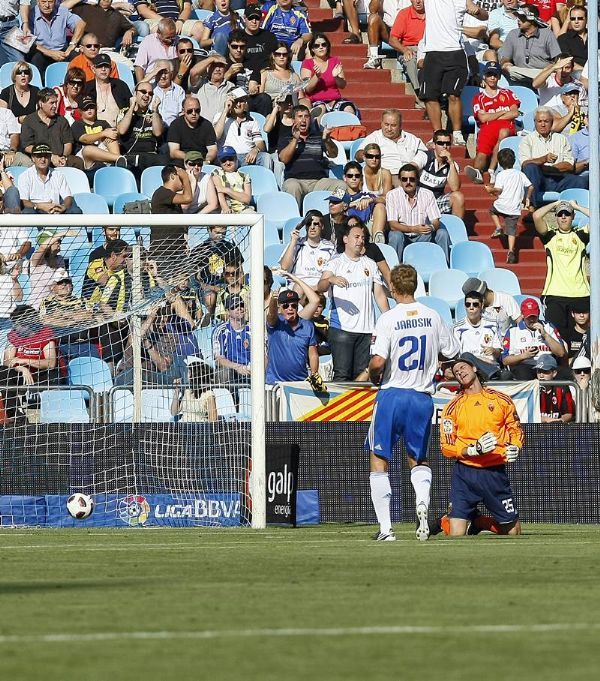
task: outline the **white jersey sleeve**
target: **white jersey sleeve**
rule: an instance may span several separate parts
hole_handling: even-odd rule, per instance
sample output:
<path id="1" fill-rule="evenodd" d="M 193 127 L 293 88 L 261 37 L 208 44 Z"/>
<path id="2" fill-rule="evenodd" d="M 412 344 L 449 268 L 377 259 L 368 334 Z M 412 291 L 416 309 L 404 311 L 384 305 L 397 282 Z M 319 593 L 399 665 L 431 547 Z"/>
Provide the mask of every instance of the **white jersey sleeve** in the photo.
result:
<path id="1" fill-rule="evenodd" d="M 460 352 L 460 346 L 456 340 L 451 329 L 444 323 L 438 313 L 422 304 L 416 303 L 400 304 L 382 315 L 377 322 L 373 339 L 371 353 L 386 359 L 382 388 L 398 388 L 411 389 L 421 392 L 434 393 L 433 381 L 438 365 L 438 357 L 440 353 L 449 358 L 453 357 Z"/>

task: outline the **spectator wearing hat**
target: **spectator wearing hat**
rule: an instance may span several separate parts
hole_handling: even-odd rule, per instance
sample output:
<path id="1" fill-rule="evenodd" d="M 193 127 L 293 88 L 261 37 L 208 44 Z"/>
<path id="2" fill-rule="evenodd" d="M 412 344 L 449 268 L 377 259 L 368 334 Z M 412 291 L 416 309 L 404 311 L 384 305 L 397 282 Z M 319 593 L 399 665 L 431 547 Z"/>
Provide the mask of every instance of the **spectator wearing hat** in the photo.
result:
<path id="1" fill-rule="evenodd" d="M 496 61 L 486 62 L 483 74 L 483 85 L 481 89 L 473 98 L 473 113 L 478 125 L 478 131 L 474 164 L 465 166 L 465 173 L 477 184 L 483 184 L 482 173 L 490 168 L 490 182 L 494 183 L 494 176 L 497 165 L 497 158 L 499 143 L 507 137 L 516 135 L 515 120 L 519 115 L 520 101 L 514 95 L 510 89 L 499 88 L 498 83 L 501 73 L 500 65 Z"/>
<path id="2" fill-rule="evenodd" d="M 573 76 L 574 66 L 574 61 L 572 57 L 561 52 L 555 60 L 539 73 L 537 77 L 533 80 L 532 87 L 538 90 L 539 105 L 553 108 L 563 103 L 562 96 L 563 87 L 567 85 L 577 85 L 583 93 L 586 89 L 581 81 Z"/>
<path id="3" fill-rule="evenodd" d="M 381 155 L 381 167 L 391 172 L 393 182 L 395 186 L 399 185 L 397 177 L 401 167 L 408 163 L 412 163 L 417 169 L 421 169 L 427 161 L 427 149 L 423 142 L 416 136 L 402 129 L 402 113 L 397 109 L 387 109 L 382 112 L 381 128 L 371 133 L 364 139 L 355 155 L 355 160 L 362 164 L 364 160 L 364 151 L 367 146 L 374 143 L 380 147 Z"/>
<path id="4" fill-rule="evenodd" d="M 375 325 L 375 302 L 382 313 L 389 309 L 389 304 L 384 290 L 382 278 L 376 263 L 364 254 L 365 238 L 363 226 L 347 225 L 343 233 L 344 252 L 329 261 L 317 286 L 317 292 L 329 294 L 332 306 L 330 321 L 329 340 L 331 347 L 335 381 L 352 381 L 362 374 L 369 363 L 370 344 Z"/>
<path id="5" fill-rule="evenodd" d="M 519 27 L 508 34 L 499 54 L 503 72 L 511 83 L 531 85 L 534 78 L 556 58 L 562 52 L 553 31 L 548 28 L 546 23 L 540 20 L 538 8 L 532 5 L 524 5 L 515 10 Z"/>
<path id="6" fill-rule="evenodd" d="M 572 319 L 572 324 L 569 328 L 564 339 L 567 343 L 568 349 L 569 362 L 573 367 L 576 360 L 583 357 L 584 358 L 590 359 L 591 355 L 590 350 L 590 328 L 591 322 L 589 301 L 582 300 L 573 302 L 570 306 L 570 311 Z"/>
<path id="7" fill-rule="evenodd" d="M 567 356 L 567 350 L 556 327 L 550 321 L 540 322 L 540 306 L 534 298 L 526 298 L 521 304 L 522 321 L 514 327 L 510 328 L 505 335 L 503 342 L 503 350 L 502 357 L 504 366 L 510 369 L 511 373 L 516 380 L 532 380 L 536 378 L 536 365 L 544 354 L 550 354 L 560 359 Z"/>
<path id="8" fill-rule="evenodd" d="M 53 232 L 45 230 L 37 235 L 37 247 L 30 260 L 29 268 L 31 289 L 28 299 L 29 304 L 37 310 L 41 302 L 52 293 L 53 278 L 57 270 L 66 272 L 66 261 L 60 254 L 62 239 L 71 233 L 67 231 Z"/>
<path id="9" fill-rule="evenodd" d="M 99 357 L 98 346 L 91 343 L 91 334 L 89 326 L 93 324 L 96 318 L 93 312 L 87 309 L 84 301 L 73 294 L 73 282 L 66 270 L 59 268 L 54 273 L 51 280 L 51 295 L 42 300 L 39 310 L 41 321 L 51 327 L 58 341 L 59 354 L 67 361 L 79 357 Z"/>
<path id="10" fill-rule="evenodd" d="M 51 155 L 50 162 L 53 167 L 72 166 L 82 169 L 83 164 L 82 160 L 72 155 L 73 149 L 73 137 L 69 123 L 64 117 L 57 114 L 58 104 L 58 96 L 52 88 L 43 88 L 37 92 L 38 102 L 38 110 L 34 113 L 28 115 L 22 125 L 20 142 L 22 151 L 31 155 L 35 145 L 43 145 L 49 147 Z"/>
<path id="11" fill-rule="evenodd" d="M 100 55 L 100 44 L 97 36 L 92 32 L 87 32 L 82 37 L 78 55 L 69 63 L 69 69 L 74 68 L 80 68 L 83 72 L 87 82 L 91 81 L 95 79 L 95 59 Z M 115 63 L 111 61 L 111 67 L 109 73 L 109 77 L 115 79 L 119 79 L 119 74 L 118 69 Z M 114 43 L 109 46 L 113 47 Z"/>
<path id="12" fill-rule="evenodd" d="M 333 191 L 338 188 L 345 189 L 345 184 L 339 180 L 333 180 L 328 177 L 328 160 L 336 157 L 338 153 L 337 147 L 330 137 L 331 130 L 327 128 L 320 132 L 315 123 L 311 122 L 310 110 L 305 105 L 298 105 L 293 108 L 294 121 L 291 127 L 283 127 L 277 145 L 279 159 L 285 166 L 283 190 L 291 194 L 296 200 L 301 211 L 304 195 L 314 191 L 324 190 Z"/>
<path id="13" fill-rule="evenodd" d="M 128 86 L 124 81 L 110 75 L 113 64 L 108 54 L 99 54 L 94 59 L 93 65 L 94 79 L 87 83 L 83 94 L 97 101 L 98 114 L 99 118 L 106 121 L 110 126 L 115 126 L 121 110 L 126 108 L 130 103 L 132 94 Z"/>
<path id="14" fill-rule="evenodd" d="M 490 238 L 499 238 L 506 235 L 508 242 L 507 264 L 513 264 L 517 262 L 516 247 L 517 223 L 523 209 L 530 210 L 533 186 L 527 176 L 522 172 L 514 167 L 516 160 L 514 150 L 505 147 L 498 152 L 497 159 L 501 169 L 494 177 L 494 184 L 485 186 L 486 191 L 493 196 L 495 200 L 490 211 L 495 229 Z"/>
<path id="15" fill-rule="evenodd" d="M 434 194 L 429 190 L 418 186 L 420 172 L 412 163 L 401 166 L 398 176 L 401 186 L 390 191 L 386 197 L 387 220 L 389 227 L 388 242 L 396 251 L 401 263 L 404 249 L 408 244 L 422 241 L 436 243 L 442 250 L 448 262 L 449 260 L 450 237 L 446 229 L 440 222 L 440 212 Z"/>
<path id="16" fill-rule="evenodd" d="M 543 194 L 547 191 L 561 192 L 570 188 L 589 188 L 589 177 L 573 172 L 575 165 L 569 142 L 565 136 L 552 131 L 554 117 L 552 109 L 545 107 L 538 107 L 535 111 L 534 117 L 535 131 L 528 134 L 521 141 L 519 147 L 519 158 L 522 170 L 529 179 L 534 187 L 532 198 L 532 203 L 536 208 L 543 204 Z"/>
<path id="17" fill-rule="evenodd" d="M 268 342 L 266 380 L 267 386 L 286 381 L 304 381 L 310 375 L 317 374 L 319 369 L 319 359 L 315 329 L 311 320 L 319 304 L 319 295 L 305 283 L 294 275 L 281 270 L 279 274 L 300 287 L 307 300 L 306 304 L 299 313 L 300 295 L 293 289 L 283 289 L 271 295 L 266 319 Z"/>
<path id="18" fill-rule="evenodd" d="M 108 163 L 112 163 L 126 168 L 127 162 L 120 152 L 119 139 L 117 129 L 106 121 L 97 119 L 97 105 L 94 99 L 86 95 L 81 102 L 79 109 L 81 113 L 81 119 L 75 122 L 72 127 L 72 131 L 75 141 L 75 153 L 83 159 L 85 170 L 95 169 Z"/>
<path id="19" fill-rule="evenodd" d="M 216 212 L 219 208 L 218 198 L 211 174 L 202 172 L 204 160 L 204 155 L 198 151 L 189 151 L 185 153 L 184 166 L 190 181 L 190 187 L 192 194 L 192 199 L 190 203 L 182 205 L 183 212 L 191 214 L 202 213 L 211 213 Z"/>
<path id="20" fill-rule="evenodd" d="M 50 147 L 44 144 L 36 144 L 31 152 L 34 165 L 26 170 L 19 176 L 18 183 L 19 192 L 23 206 L 23 213 L 42 214 L 81 214 L 82 212 L 73 199 L 72 193 L 64 176 L 61 172 L 50 167 L 51 151 Z"/>
<path id="21" fill-rule="evenodd" d="M 561 88 L 560 95 L 560 103 L 553 106 L 553 115 L 554 119 L 552 128 L 553 132 L 559 132 L 568 137 L 578 132 L 582 129 L 584 125 L 585 113 L 581 106 L 580 98 L 582 93 L 582 88 L 575 83 L 568 83 Z"/>
<path id="22" fill-rule="evenodd" d="M 586 249 L 589 239 L 589 226 L 575 228 L 573 222 L 576 210 L 589 218 L 589 209 L 581 206 L 574 201 L 556 201 L 540 208 L 533 214 L 534 226 L 546 250 L 547 262 L 547 274 L 542 294 L 546 310 L 546 319 L 552 322 L 558 329 L 561 335 L 568 335 L 568 330 L 572 323 L 570 312 L 571 305 L 578 304 L 589 305 L 590 287 L 585 267 Z M 556 227 L 548 225 L 551 213 L 555 213 Z"/>
<path id="23" fill-rule="evenodd" d="M 215 160 L 217 152 L 217 143 L 213 125 L 201 115 L 201 106 L 198 97 L 189 94 L 184 100 L 182 115 L 177 118 L 168 129 L 167 137 L 170 159 L 181 164 L 185 159 L 185 154 L 191 151 L 203 153 L 205 163 L 211 163 Z"/>
<path id="24" fill-rule="evenodd" d="M 590 385 L 592 368 L 592 364 L 589 358 L 580 356 L 574 360 L 572 367 L 573 374 L 576 382 L 583 395 L 581 412 L 583 421 L 591 420 L 590 416 L 592 412 L 592 407 L 590 399 Z"/>
<path id="25" fill-rule="evenodd" d="M 223 111 L 215 116 L 213 123 L 218 143 L 221 148 L 229 147 L 236 151 L 238 165 L 259 165 L 270 170 L 272 169 L 272 159 L 266 151 L 266 147 L 258 123 L 250 116 L 248 108 L 248 92 L 242 88 L 234 88 L 227 97 Z"/>
<path id="26" fill-rule="evenodd" d="M 452 157 L 452 135 L 446 130 L 438 130 L 433 133 L 433 149 L 428 150 L 426 161 L 419 176 L 419 187 L 429 189 L 434 194 L 440 213 L 445 214 L 449 213 L 463 219 L 465 210 L 465 197 L 460 190 L 461 184 L 459 173 L 460 169 L 458 164 Z M 369 154 L 365 153 L 365 157 L 368 161 Z"/>
<path id="27" fill-rule="evenodd" d="M 482 317 L 484 321 L 491 321 L 497 326 L 500 337 L 503 338 L 506 332 L 510 327 L 519 323 L 522 319 L 520 308 L 513 296 L 504 292 L 497 292 L 489 288 L 486 282 L 475 277 L 469 277 L 462 286 L 462 292 L 466 296 L 473 292 L 482 296 L 483 308 L 483 313 Z"/>
<path id="28" fill-rule="evenodd" d="M 43 76 L 48 65 L 52 63 L 68 61 L 79 43 L 85 31 L 86 23 L 65 7 L 53 0 L 38 0 L 31 17 L 31 28 L 36 41 L 31 51 L 30 61 L 37 67 Z"/>
<path id="29" fill-rule="evenodd" d="M 261 71 L 269 66 L 270 61 L 270 57 L 277 47 L 277 40 L 275 36 L 272 32 L 261 27 L 262 17 L 261 7 L 256 3 L 246 5 L 244 12 L 244 31 L 246 38 L 246 59 L 247 67 L 253 71 Z"/>
<path id="30" fill-rule="evenodd" d="M 558 371 L 558 365 L 555 358 L 549 354 L 543 354 L 535 365 L 537 378 L 540 383 L 540 414 L 542 423 L 567 423 L 573 421 L 575 416 L 575 404 L 569 387 L 561 386 L 550 386 L 545 383 L 555 381 Z"/>
<path id="31" fill-rule="evenodd" d="M 500 5 L 490 11 L 487 25 L 488 35 L 488 41 L 490 49 L 486 54 L 488 59 L 497 61 L 497 53 L 502 47 L 509 32 L 518 28 L 518 21 L 514 12 L 518 5 L 520 0 L 500 0 Z"/>
<path id="32" fill-rule="evenodd" d="M 225 304 L 228 319 L 216 327 L 212 335 L 213 353 L 216 368 L 215 381 L 222 384 L 237 383 L 250 383 L 251 361 L 250 349 L 251 335 L 246 308 L 246 302 L 242 296 L 237 294 L 230 294 L 226 300 Z"/>
<path id="33" fill-rule="evenodd" d="M 212 176 L 222 213 L 235 213 L 254 212 L 254 208 L 250 204 L 252 200 L 252 188 L 250 175 L 239 170 L 236 150 L 229 146 L 224 146 L 219 151 L 217 156 L 220 166 L 212 172 Z"/>
<path id="34" fill-rule="evenodd" d="M 196 95 L 199 102 L 203 118 L 211 121 L 223 111 L 230 92 L 236 88 L 234 83 L 225 79 L 225 74 L 227 67 L 224 59 L 219 55 L 206 58 L 200 65 L 206 64 L 206 69 L 205 71 L 207 80 L 199 87 Z"/>

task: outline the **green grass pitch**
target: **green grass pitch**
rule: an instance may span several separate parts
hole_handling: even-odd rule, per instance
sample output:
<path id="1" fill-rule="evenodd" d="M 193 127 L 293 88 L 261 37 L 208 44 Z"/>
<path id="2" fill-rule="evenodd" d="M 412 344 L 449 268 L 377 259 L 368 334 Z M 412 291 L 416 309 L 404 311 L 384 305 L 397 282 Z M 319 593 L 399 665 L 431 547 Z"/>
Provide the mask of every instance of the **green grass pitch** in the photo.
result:
<path id="1" fill-rule="evenodd" d="M 600 668 L 600 528 L 595 526 L 526 526 L 521 538 L 502 538 L 489 535 L 453 540 L 438 536 L 423 544 L 415 541 L 412 526 L 397 525 L 397 543 L 376 543 L 369 539 L 375 527 L 330 525 L 298 529 L 238 530 L 1 530 L 0 535 L 0 679 L 4 681 L 135 680 L 148 681 L 300 681 L 395 681 L 409 679 L 419 681 L 572 681 L 597 679 Z"/>

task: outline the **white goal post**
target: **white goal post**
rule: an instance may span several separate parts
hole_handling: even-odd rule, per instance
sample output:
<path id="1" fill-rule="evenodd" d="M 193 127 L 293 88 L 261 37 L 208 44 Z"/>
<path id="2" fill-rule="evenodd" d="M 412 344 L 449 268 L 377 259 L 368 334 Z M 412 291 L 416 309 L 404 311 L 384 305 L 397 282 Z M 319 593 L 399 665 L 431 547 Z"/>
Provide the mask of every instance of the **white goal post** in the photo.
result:
<path id="1" fill-rule="evenodd" d="M 248 484 L 252 507 L 251 514 L 251 527 L 258 529 L 266 527 L 265 397 L 265 333 L 263 283 L 264 249 L 264 216 L 245 212 L 244 214 L 212 215 L 189 214 L 183 215 L 92 214 L 76 215 L 47 215 L 3 214 L 2 219 L 2 230 L 13 228 L 25 228 L 43 230 L 61 230 L 71 228 L 115 227 L 168 227 L 197 228 L 213 226 L 224 226 L 228 228 L 244 227 L 249 228 L 250 251 L 249 268 L 251 337 L 250 341 L 251 357 L 250 383 L 251 403 L 251 469 Z M 134 308 L 132 315 L 137 315 Z"/>

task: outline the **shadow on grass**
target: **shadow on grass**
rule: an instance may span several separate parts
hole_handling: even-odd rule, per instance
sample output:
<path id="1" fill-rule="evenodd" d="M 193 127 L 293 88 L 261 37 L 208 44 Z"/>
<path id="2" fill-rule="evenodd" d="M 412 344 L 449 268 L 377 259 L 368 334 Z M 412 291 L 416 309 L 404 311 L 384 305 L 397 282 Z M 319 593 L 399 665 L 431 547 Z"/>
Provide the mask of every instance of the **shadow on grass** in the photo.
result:
<path id="1" fill-rule="evenodd" d="M 86 589 L 96 589 L 104 587 L 110 587 L 110 588 L 130 586 L 134 584 L 138 584 L 139 580 L 113 580 L 109 578 L 107 579 L 94 581 L 86 580 L 53 581 L 37 582 L 0 582 L 0 595 L 6 595 L 26 593 L 81 590 Z"/>

